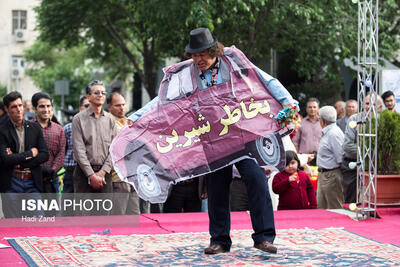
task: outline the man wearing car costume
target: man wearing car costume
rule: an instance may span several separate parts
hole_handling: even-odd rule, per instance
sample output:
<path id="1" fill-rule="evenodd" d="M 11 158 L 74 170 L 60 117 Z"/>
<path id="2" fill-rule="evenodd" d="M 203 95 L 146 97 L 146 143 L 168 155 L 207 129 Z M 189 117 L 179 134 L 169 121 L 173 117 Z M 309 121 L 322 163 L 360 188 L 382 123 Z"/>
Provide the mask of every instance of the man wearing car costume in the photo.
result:
<path id="1" fill-rule="evenodd" d="M 192 59 L 164 68 L 165 76 L 160 86 L 159 95 L 145 106 L 129 117 L 130 126 L 122 130 L 115 139 L 110 149 L 115 169 L 122 179 L 134 185 L 141 197 L 154 203 L 165 201 L 170 184 L 205 174 L 208 197 L 209 228 L 211 237 L 210 246 L 203 251 L 207 254 L 216 254 L 230 251 L 231 246 L 230 231 L 229 186 L 232 179 L 232 163 L 236 166 L 247 187 L 253 232 L 254 247 L 269 253 L 276 253 L 277 249 L 273 244 L 275 233 L 273 210 L 264 171 L 259 165 L 276 167 L 280 169 L 285 167 L 285 156 L 280 136 L 280 127 L 273 118 L 283 107 L 293 107 L 294 100 L 280 82 L 253 65 L 240 50 L 234 47 L 226 48 L 213 37 L 207 28 L 198 28 L 190 31 L 190 40 L 185 49 L 185 56 Z"/>

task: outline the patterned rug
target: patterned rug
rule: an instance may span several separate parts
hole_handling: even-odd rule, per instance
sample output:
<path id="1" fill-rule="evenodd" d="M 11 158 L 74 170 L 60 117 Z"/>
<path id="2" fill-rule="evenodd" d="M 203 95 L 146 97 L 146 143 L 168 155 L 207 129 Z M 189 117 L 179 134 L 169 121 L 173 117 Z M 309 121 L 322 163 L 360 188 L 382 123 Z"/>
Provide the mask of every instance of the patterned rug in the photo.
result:
<path id="1" fill-rule="evenodd" d="M 203 255 L 203 249 L 208 245 L 209 239 L 208 233 L 182 233 L 150 235 L 104 235 L 53 237 L 25 237 L 9 239 L 9 243 L 13 246 L 30 266 L 206 266 L 253 266 L 257 265 L 270 266 L 335 266 L 340 265 L 363 266 L 387 266 L 400 265 L 400 247 L 389 244 L 380 243 L 340 228 L 328 228 L 319 230 L 307 229 L 292 229 L 278 230 L 277 237 L 275 243 L 278 247 L 278 254 L 267 254 L 252 247 L 251 230 L 237 230 L 231 232 L 233 245 L 230 253 L 214 255 Z"/>

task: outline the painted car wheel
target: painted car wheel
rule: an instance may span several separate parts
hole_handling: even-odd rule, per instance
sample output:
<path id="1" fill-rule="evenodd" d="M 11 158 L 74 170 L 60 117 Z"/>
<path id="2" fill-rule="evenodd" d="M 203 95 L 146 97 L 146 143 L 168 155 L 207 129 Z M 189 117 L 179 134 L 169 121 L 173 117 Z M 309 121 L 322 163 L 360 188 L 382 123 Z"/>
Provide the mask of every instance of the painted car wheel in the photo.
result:
<path id="1" fill-rule="evenodd" d="M 279 142 L 274 134 L 270 134 L 270 135 L 263 137 L 259 138 L 255 140 L 255 144 L 258 154 L 263 162 L 267 165 L 272 166 L 276 166 L 279 164 L 281 156 L 280 153 L 280 149 Z"/>
<path id="2" fill-rule="evenodd" d="M 161 166 L 160 162 L 156 160 L 153 154 L 147 146 L 139 141 L 135 140 L 126 145 L 125 150 L 124 167 L 129 175 L 123 178 L 125 182 L 127 182 L 133 186 L 141 198 L 152 203 L 161 203 L 165 202 L 168 196 L 168 192 L 170 185 L 176 178 L 174 174 L 165 169 Z"/>
<path id="3" fill-rule="evenodd" d="M 149 198 L 153 198 L 158 196 L 161 194 L 161 190 L 160 185 L 154 172 L 148 165 L 144 164 L 140 164 L 137 168 L 137 176 L 139 188 L 140 191 Z"/>

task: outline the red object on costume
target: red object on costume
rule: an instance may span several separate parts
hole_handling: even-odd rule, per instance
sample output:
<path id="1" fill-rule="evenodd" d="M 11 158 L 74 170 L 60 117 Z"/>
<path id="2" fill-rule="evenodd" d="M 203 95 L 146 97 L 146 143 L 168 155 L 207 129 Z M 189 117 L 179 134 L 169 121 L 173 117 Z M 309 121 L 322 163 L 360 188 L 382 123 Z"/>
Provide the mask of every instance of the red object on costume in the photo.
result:
<path id="1" fill-rule="evenodd" d="M 294 130 L 289 134 L 291 135 L 289 135 L 292 140 L 295 136 L 297 132 L 298 131 Z"/>

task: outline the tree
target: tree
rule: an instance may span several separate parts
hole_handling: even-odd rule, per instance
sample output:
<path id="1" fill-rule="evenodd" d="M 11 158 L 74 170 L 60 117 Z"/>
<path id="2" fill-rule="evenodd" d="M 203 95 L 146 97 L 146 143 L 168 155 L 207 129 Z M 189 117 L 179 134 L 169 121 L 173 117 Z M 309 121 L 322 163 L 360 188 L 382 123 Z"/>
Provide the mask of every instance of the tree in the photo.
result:
<path id="1" fill-rule="evenodd" d="M 69 80 L 69 87 L 70 94 L 64 98 L 66 106 L 70 105 L 77 108 L 79 98 L 84 92 L 85 85 L 87 84 L 92 77 L 92 70 L 91 66 L 85 63 L 85 48 L 82 46 L 66 50 L 59 46 L 61 48 L 54 47 L 48 43 L 40 41 L 36 41 L 33 46 L 32 46 L 24 52 L 24 56 L 28 64 L 27 74 L 31 77 L 37 87 L 38 87 L 43 91 L 48 92 L 54 99 L 54 101 L 57 106 L 61 106 L 61 96 L 55 96 L 55 80 Z"/>
<path id="2" fill-rule="evenodd" d="M 105 60 L 113 58 L 116 54 L 121 53 L 128 59 L 144 84 L 150 96 L 154 97 L 156 93 L 155 74 L 162 57 L 166 55 L 165 51 L 169 51 L 176 43 L 180 43 L 182 34 L 182 28 L 179 24 L 185 20 L 186 15 L 184 5 L 188 6 L 189 1 L 182 1 L 174 0 L 170 1 L 156 0 L 152 1 L 142 0 L 137 1 L 123 0 L 103 0 L 93 1 L 89 0 L 71 1 L 61 1 L 43 0 L 37 9 L 38 15 L 38 27 L 41 33 L 41 38 L 52 44 L 59 44 L 64 41 L 68 48 L 83 42 L 89 46 L 90 56 L 95 57 L 101 57 Z"/>
<path id="3" fill-rule="evenodd" d="M 37 10 L 41 38 L 53 44 L 64 43 L 69 47 L 85 42 L 89 47 L 91 57 L 101 57 L 105 62 L 118 55 L 124 55 L 140 78 L 151 97 L 156 95 L 155 73 L 163 58 L 169 56 L 181 56 L 188 39 L 189 30 L 199 26 L 207 27 L 226 45 L 234 44 L 245 52 L 251 60 L 257 64 L 269 59 L 271 48 L 288 58 L 286 65 L 280 70 L 289 70 L 294 73 L 296 80 L 287 84 L 293 90 L 295 97 L 319 94 L 324 91 L 333 98 L 338 98 L 340 94 L 341 77 L 336 62 L 357 55 L 357 5 L 351 1 L 291 0 L 222 0 L 218 1 L 206 0 L 151 0 L 97 0 L 63 1 L 43 0 Z M 380 55 L 392 60 L 392 52 L 399 48 L 399 42 L 394 34 L 399 31 L 399 19 L 399 4 L 399 0 L 387 0 L 380 4 Z M 287 75 L 283 73 L 278 76 Z"/>
<path id="4" fill-rule="evenodd" d="M 7 86 L 0 83 L 0 101 L 2 101 L 2 99 L 7 93 Z"/>
<path id="5" fill-rule="evenodd" d="M 278 1 L 264 0 L 236 0 L 206 1 L 198 0 L 193 3 L 195 12 L 187 21 L 196 21 L 197 17 L 206 18 L 204 24 L 214 29 L 214 34 L 226 44 L 234 44 L 244 51 L 251 60 L 257 64 L 269 58 L 271 48 L 278 52 L 280 56 L 278 77 L 297 99 L 306 99 L 311 96 L 315 96 L 323 100 L 325 104 L 342 97 L 343 87 L 338 62 L 342 62 L 346 58 L 357 58 L 358 5 L 348 1 L 332 1 L 310 0 L 304 1 L 282 0 Z M 395 61 L 392 53 L 400 48 L 397 36 L 399 31 L 399 1 L 391 0 L 387 1 L 381 1 L 379 19 L 380 26 L 379 37 L 380 56 Z"/>

